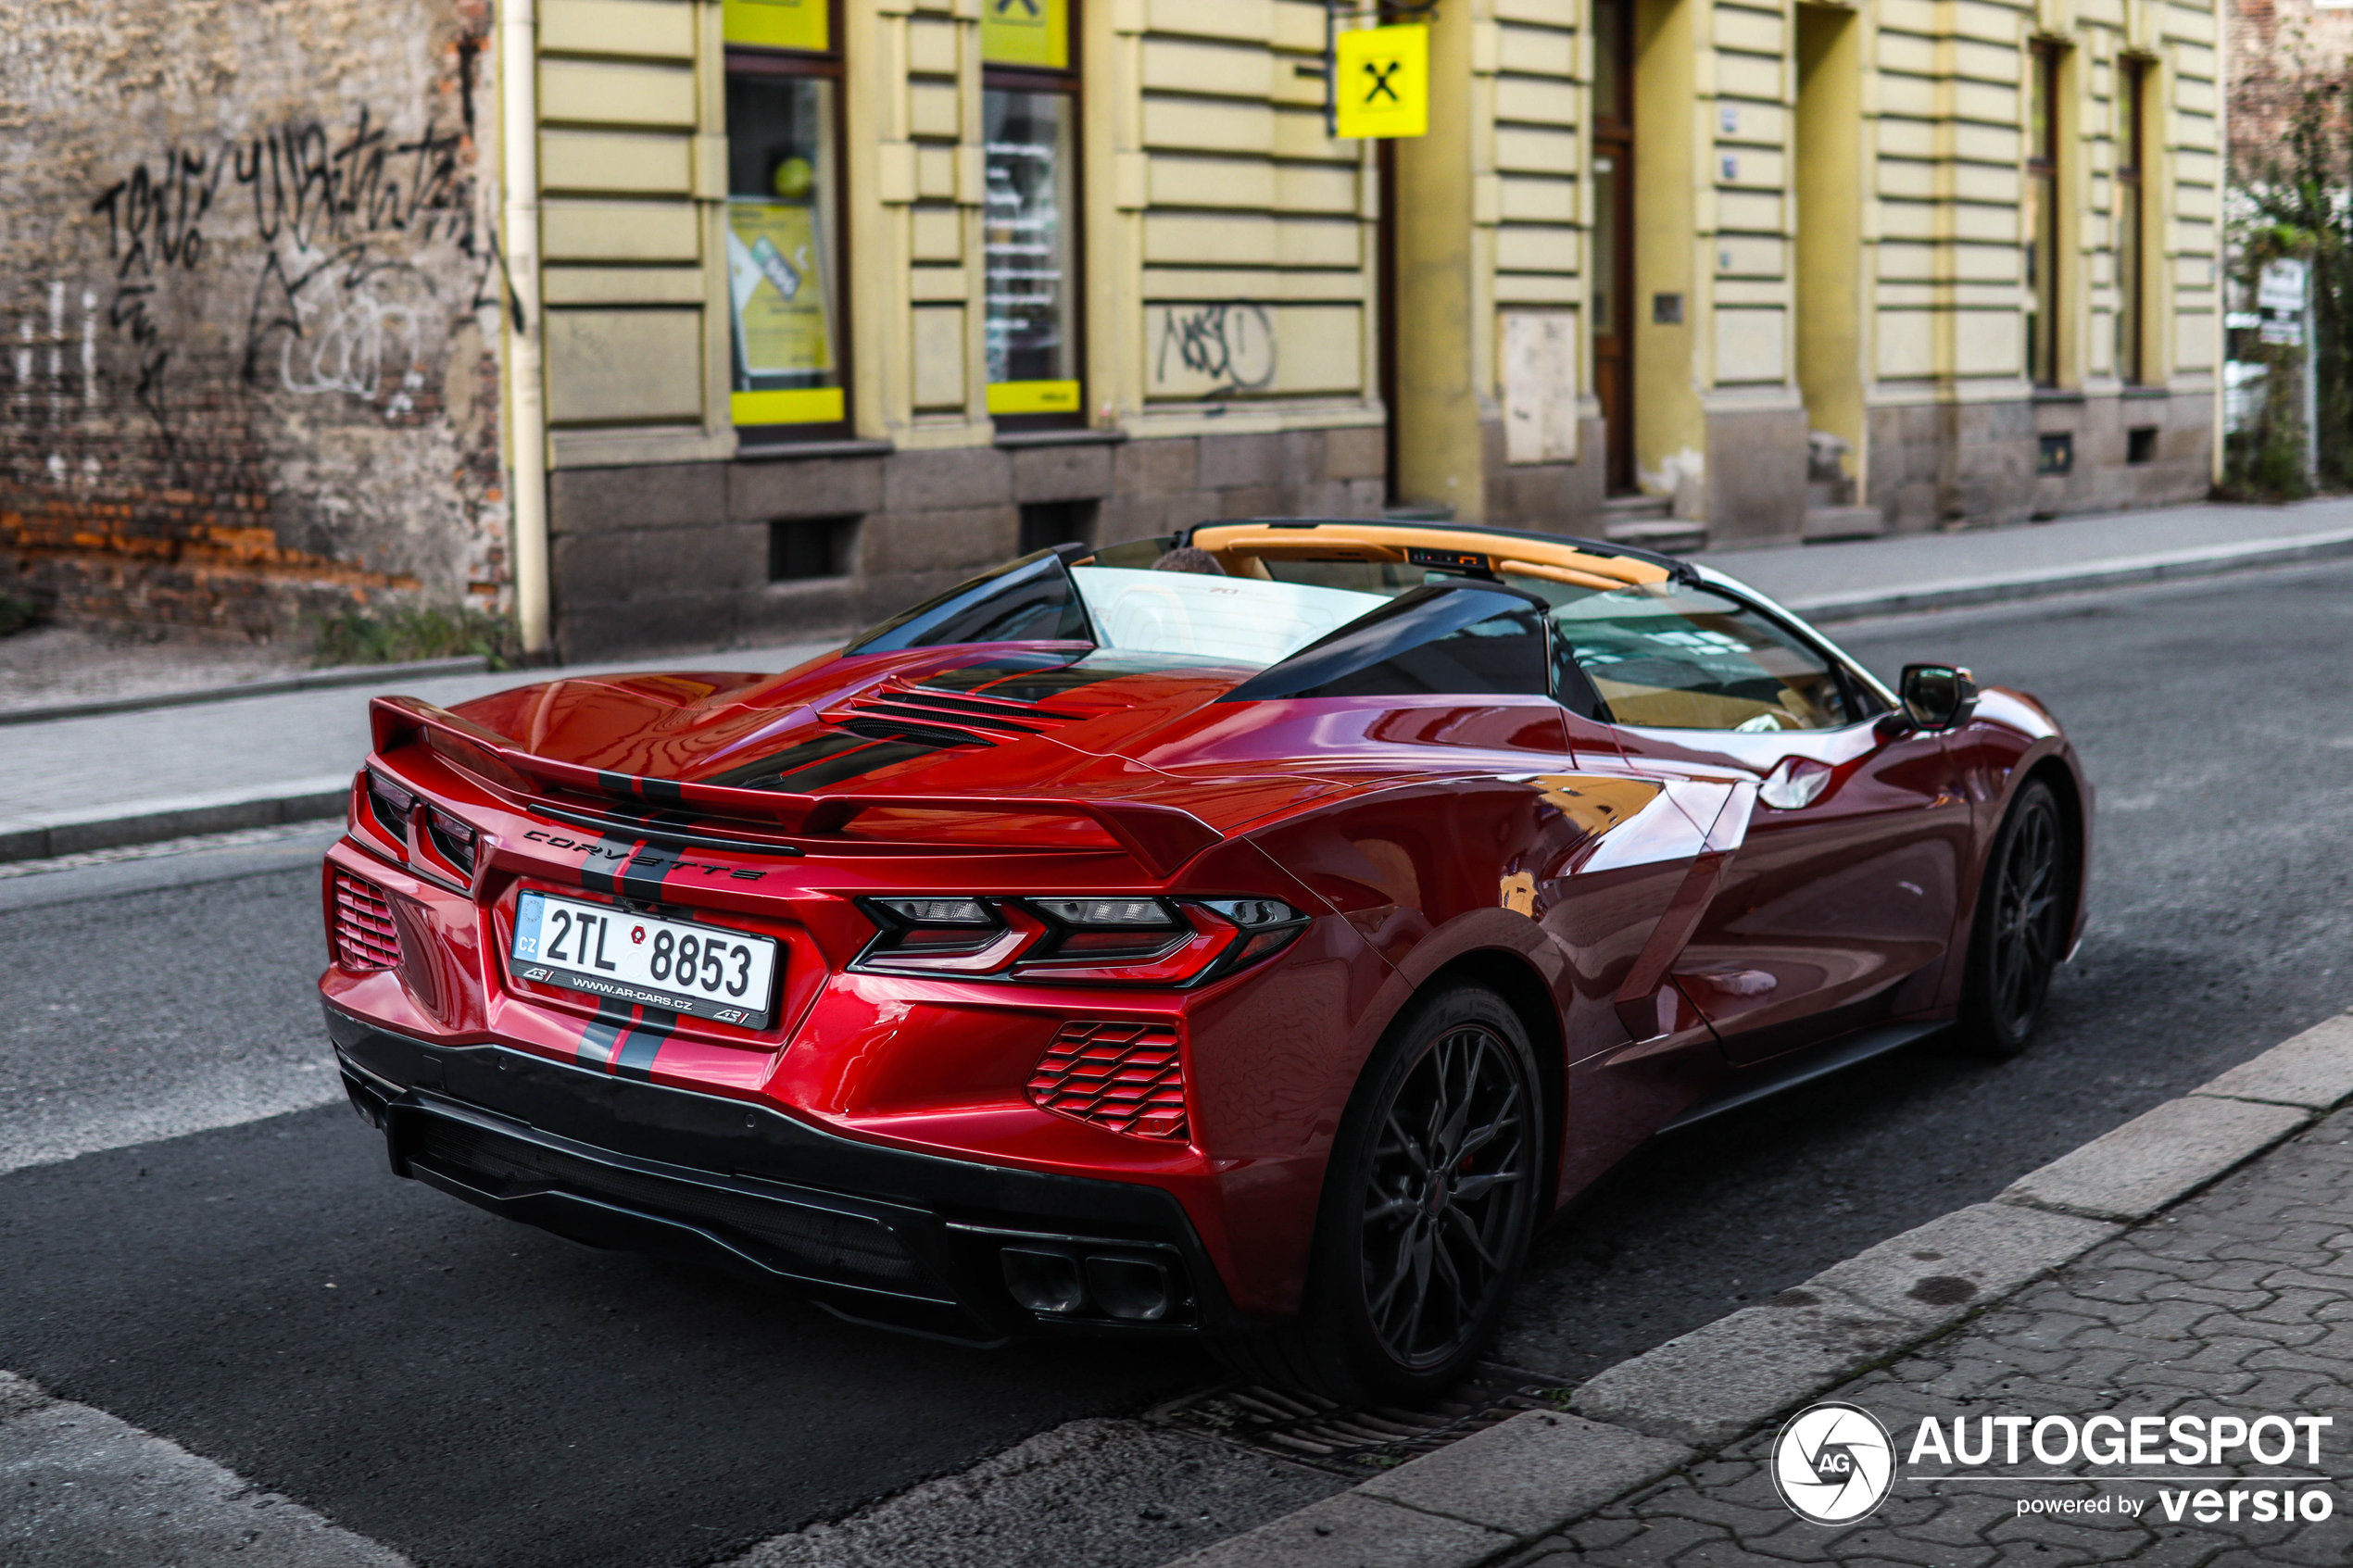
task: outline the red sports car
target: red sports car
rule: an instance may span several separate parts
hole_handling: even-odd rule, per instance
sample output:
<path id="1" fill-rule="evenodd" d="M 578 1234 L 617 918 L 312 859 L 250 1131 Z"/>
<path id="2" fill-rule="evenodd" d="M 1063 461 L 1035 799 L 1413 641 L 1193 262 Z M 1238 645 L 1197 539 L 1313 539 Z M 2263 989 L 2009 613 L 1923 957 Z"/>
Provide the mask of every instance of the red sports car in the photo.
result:
<path id="1" fill-rule="evenodd" d="M 1179 538 L 1040 552 L 946 594 L 791 671 L 558 678 L 447 709 L 385 697 L 322 884 L 333 961 L 321 986 L 344 1080 L 401 1174 L 550 1231 L 781 1283 L 847 1316 L 985 1343 L 1035 1331 L 1205 1336 L 1246 1372 L 1351 1398 L 1416 1398 L 1459 1375 L 1489 1337 L 1539 1223 L 1646 1138 L 1950 1025 L 1995 1054 L 2020 1048 L 2082 922 L 2093 794 L 2055 719 L 2030 697 L 1917 665 L 1894 693 L 1812 630 L 1736 583 L 1675 559 L 1562 536 L 1354 520 L 1202 523 Z"/>

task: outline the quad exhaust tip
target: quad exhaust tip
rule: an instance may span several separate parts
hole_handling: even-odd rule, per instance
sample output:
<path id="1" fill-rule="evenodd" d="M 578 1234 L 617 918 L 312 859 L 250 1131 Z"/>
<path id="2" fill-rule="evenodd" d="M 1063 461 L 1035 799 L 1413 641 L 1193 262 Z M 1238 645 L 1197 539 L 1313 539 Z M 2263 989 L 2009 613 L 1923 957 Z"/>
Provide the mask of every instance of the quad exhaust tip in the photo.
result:
<path id="1" fill-rule="evenodd" d="M 1129 1322 L 1156 1322 L 1167 1316 L 1174 1298 L 1169 1272 L 1163 1262 L 1149 1258 L 1029 1245 L 1002 1248 L 1000 1264 L 1005 1284 L 1015 1300 L 1025 1309 L 1046 1317 L 1097 1316 Z"/>

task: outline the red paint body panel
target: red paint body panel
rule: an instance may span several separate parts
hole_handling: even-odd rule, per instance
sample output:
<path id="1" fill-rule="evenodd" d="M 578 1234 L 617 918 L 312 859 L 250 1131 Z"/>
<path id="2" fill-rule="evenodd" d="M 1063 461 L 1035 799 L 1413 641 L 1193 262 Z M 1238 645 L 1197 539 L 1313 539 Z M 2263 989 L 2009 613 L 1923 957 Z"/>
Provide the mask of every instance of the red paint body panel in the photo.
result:
<path id="1" fill-rule="evenodd" d="M 1667 1121 L 1737 1082 L 1744 1065 L 1869 1022 L 1951 1015 L 1985 849 L 2025 774 L 2053 768 L 2088 829 L 2091 792 L 2055 722 L 2027 698 L 1989 690 L 1964 726 L 1940 736 L 1870 727 L 1767 736 L 1612 729 L 1536 698 L 1215 700 L 1252 671 L 1191 661 L 1087 681 L 1016 669 L 1072 649 L 995 644 L 821 659 L 776 676 L 706 673 L 558 679 L 437 712 L 384 706 L 372 766 L 478 830 L 480 863 L 471 885 L 372 820 L 363 772 L 330 865 L 381 887 L 396 913 L 404 958 L 398 972 L 325 972 L 321 995 L 339 1012 L 428 1044 L 484 1045 L 748 1103 L 872 1146 L 1162 1189 L 1180 1205 L 1239 1313 L 1268 1317 L 1298 1309 L 1329 1148 L 1365 1060 L 1416 990 L 1466 964 L 1534 999 L 1529 1030 L 1557 1085 L 1558 1201 L 1570 1198 Z M 899 897 L 1278 898 L 1309 919 L 1276 957 L 1202 984 L 1105 984 L 1039 970 L 975 976 L 860 972 L 878 925 L 860 898 Z M 535 888 L 775 937 L 784 956 L 772 1028 L 631 1010 L 514 975 L 506 958 L 520 893 Z M 1153 1025 L 1179 1041 L 1189 1131 L 1182 1141 L 1124 1134 L 1032 1104 L 1025 1088 L 1056 1032 L 1075 1020 Z M 878 759 L 873 768 L 761 798 L 718 781 L 829 734 L 879 700 L 945 679 L 981 719 L 996 693 L 1028 690 L 1029 731 Z M 608 790 L 711 840 L 681 847 L 594 823 L 612 808 L 577 782 L 602 774 Z M 1757 787 L 1788 755 L 1827 763 L 1835 782 L 1812 806 L 1784 812 L 1757 802 Z M 1204 954 L 1165 960 L 1188 973 L 1221 950 L 1230 926 L 1200 916 Z M 1143 805 L 1167 813 L 1140 825 L 1090 813 Z M 554 770 L 522 777 L 499 759 Z"/>

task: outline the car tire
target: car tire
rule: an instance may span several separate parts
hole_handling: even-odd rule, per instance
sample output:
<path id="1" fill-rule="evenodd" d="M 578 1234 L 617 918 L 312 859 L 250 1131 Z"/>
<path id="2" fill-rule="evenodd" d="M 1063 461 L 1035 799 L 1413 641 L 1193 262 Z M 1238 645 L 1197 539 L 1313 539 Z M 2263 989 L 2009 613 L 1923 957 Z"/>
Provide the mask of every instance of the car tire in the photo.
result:
<path id="1" fill-rule="evenodd" d="M 1457 984 L 1417 997 L 1390 1027 L 1357 1081 L 1327 1164 L 1302 1313 L 1278 1328 L 1234 1336 L 1222 1347 L 1228 1363 L 1247 1377 L 1321 1395 L 1344 1404 L 1417 1403 L 1441 1394 L 1468 1372 L 1491 1338 L 1525 1260 L 1543 1195 L 1544 1114 L 1528 1032 L 1508 1003 L 1484 987 Z"/>
<path id="2" fill-rule="evenodd" d="M 2069 831 L 2053 789 L 2039 780 L 2022 787 L 2005 818 L 1984 869 L 1969 953 L 1959 1021 L 1959 1042 L 1970 1053 L 2003 1060 L 2027 1048 L 2042 1013 L 2051 978 L 2063 957 L 2073 907 Z"/>

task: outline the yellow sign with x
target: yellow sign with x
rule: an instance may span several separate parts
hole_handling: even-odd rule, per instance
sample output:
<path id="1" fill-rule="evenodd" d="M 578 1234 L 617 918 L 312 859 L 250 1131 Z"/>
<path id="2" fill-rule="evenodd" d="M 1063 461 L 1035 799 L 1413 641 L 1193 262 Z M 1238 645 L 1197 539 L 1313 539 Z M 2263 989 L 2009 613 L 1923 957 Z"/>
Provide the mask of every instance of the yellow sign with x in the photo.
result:
<path id="1" fill-rule="evenodd" d="M 1337 36 L 1334 62 L 1338 136 L 1356 138 L 1402 138 L 1426 135 L 1428 123 L 1428 29 L 1423 25 L 1396 25 L 1342 32 Z"/>

